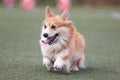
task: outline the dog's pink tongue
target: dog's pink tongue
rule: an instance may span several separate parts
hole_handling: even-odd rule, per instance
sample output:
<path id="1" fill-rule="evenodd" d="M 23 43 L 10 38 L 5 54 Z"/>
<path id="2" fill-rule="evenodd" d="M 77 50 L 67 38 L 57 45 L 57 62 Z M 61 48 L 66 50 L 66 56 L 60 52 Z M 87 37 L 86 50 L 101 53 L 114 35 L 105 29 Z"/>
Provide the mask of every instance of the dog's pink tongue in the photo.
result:
<path id="1" fill-rule="evenodd" d="M 41 41 L 45 44 L 49 44 L 52 39 L 53 38 L 48 38 L 50 39 L 47 39 L 43 41 Z"/>
<path id="2" fill-rule="evenodd" d="M 45 44 L 47 44 L 51 41 L 48 39 L 44 41 L 41 41 Z"/>

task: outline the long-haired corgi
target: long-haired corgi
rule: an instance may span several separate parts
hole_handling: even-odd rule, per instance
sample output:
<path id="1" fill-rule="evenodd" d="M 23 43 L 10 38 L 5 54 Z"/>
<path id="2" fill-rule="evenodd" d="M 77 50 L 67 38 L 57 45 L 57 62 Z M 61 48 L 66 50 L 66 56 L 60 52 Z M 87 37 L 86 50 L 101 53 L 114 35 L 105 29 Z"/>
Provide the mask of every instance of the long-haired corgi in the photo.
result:
<path id="1" fill-rule="evenodd" d="M 47 6 L 45 16 L 45 20 L 43 22 L 41 34 L 40 44 L 43 57 L 43 63 L 48 70 L 55 71 L 61 71 L 66 73 L 70 73 L 72 71 L 79 71 L 80 68 L 85 68 L 85 57 L 84 53 L 85 47 L 85 40 L 83 36 L 77 31 L 73 23 L 69 20 L 68 11 L 66 10 L 65 9 L 61 15 L 55 15 Z"/>

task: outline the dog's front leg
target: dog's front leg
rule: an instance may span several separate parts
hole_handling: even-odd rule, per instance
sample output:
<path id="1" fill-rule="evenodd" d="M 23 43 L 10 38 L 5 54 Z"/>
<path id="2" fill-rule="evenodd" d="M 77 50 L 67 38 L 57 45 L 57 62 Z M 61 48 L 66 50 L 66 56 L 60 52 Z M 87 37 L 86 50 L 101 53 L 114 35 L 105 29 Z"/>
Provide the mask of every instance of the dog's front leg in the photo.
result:
<path id="1" fill-rule="evenodd" d="M 56 60 L 53 66 L 55 71 L 61 71 L 63 68 L 65 64 L 64 60 L 59 57 L 57 58 L 56 59 Z"/>
<path id="2" fill-rule="evenodd" d="M 43 64 L 47 69 L 48 70 L 52 70 L 53 69 L 53 65 L 51 61 L 48 57 L 44 56 L 43 57 Z"/>
<path id="3" fill-rule="evenodd" d="M 54 67 L 54 71 L 62 71 L 66 73 L 70 73 L 70 62 L 67 60 L 63 60 L 62 58 L 58 57 L 55 62 L 53 66 Z"/>

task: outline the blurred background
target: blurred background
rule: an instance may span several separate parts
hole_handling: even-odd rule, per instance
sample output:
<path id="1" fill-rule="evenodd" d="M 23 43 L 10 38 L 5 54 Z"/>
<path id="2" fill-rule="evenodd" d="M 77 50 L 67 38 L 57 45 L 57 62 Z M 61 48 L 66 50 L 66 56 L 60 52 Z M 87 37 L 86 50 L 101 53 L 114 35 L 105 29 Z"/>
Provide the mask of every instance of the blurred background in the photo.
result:
<path id="1" fill-rule="evenodd" d="M 57 7 L 60 5 L 58 4 L 66 4 L 66 7 L 68 4 L 68 6 L 72 5 L 73 6 L 84 6 L 82 5 L 89 7 L 105 6 L 110 6 L 119 7 L 120 5 L 120 0 L 0 0 L 0 5 L 3 6 L 7 6 L 5 7 L 9 6 L 10 8 L 10 6 L 15 7 L 20 7 L 22 4 L 22 7 L 24 3 L 28 3 L 29 5 L 32 4 L 30 5 L 35 7 L 42 6 L 46 6 L 47 5 Z"/>
<path id="2" fill-rule="evenodd" d="M 0 0 L 0 80 L 120 80 L 120 0 Z M 63 10 L 68 9 L 69 9 L 70 16 L 70 20 L 72 20 L 77 29 L 80 33 L 84 35 L 86 42 L 86 48 L 85 52 L 86 58 L 86 69 L 75 73 L 71 73 L 70 75 L 61 74 L 48 71 L 43 67 L 42 60 L 42 55 L 40 51 L 39 41 L 40 39 L 40 35 L 42 23 L 44 19 L 46 6 L 49 6 L 53 12 L 57 14 L 61 14 Z"/>

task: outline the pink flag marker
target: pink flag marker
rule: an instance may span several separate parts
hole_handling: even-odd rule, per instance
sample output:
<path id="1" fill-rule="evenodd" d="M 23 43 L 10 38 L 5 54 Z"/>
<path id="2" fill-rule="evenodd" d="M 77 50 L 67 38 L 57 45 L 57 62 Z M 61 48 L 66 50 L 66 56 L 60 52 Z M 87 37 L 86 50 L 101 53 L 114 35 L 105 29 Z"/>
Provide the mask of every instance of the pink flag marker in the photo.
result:
<path id="1" fill-rule="evenodd" d="M 70 7 L 70 0 L 58 0 L 58 8 L 61 10 L 69 9 Z"/>
<path id="2" fill-rule="evenodd" d="M 32 10 L 34 7 L 34 0 L 22 0 L 22 4 L 21 4 L 23 9 L 26 10 Z"/>
<path id="3" fill-rule="evenodd" d="M 13 6 L 14 0 L 4 0 L 4 4 L 6 8 L 10 9 L 14 7 Z"/>

